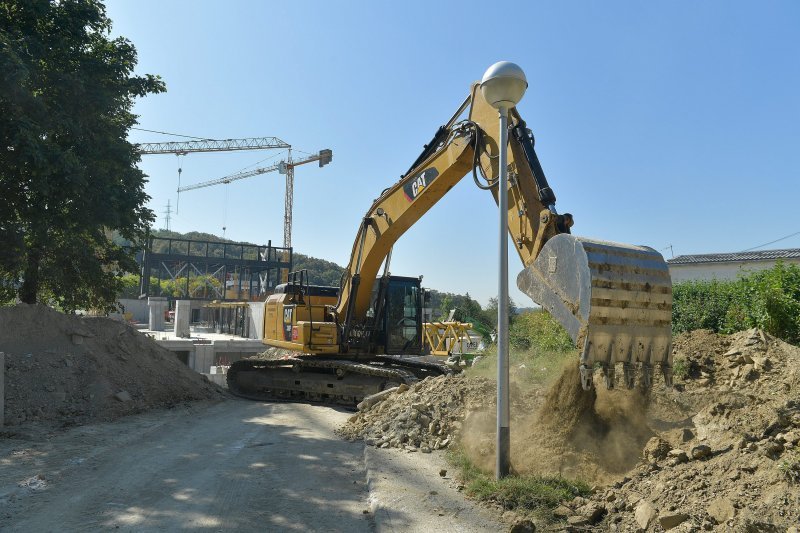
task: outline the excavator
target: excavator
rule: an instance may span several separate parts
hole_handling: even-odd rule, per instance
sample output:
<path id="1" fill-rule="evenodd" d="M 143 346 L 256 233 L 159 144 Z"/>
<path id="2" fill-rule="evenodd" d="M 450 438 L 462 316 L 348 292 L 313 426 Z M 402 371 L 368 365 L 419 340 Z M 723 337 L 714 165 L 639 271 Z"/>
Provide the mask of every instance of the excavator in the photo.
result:
<path id="1" fill-rule="evenodd" d="M 294 272 L 265 302 L 263 342 L 283 355 L 240 360 L 230 367 L 226 377 L 231 392 L 252 399 L 309 400 L 353 405 L 367 396 L 404 383 L 411 384 L 428 376 L 450 373 L 450 367 L 421 356 L 423 350 L 422 309 L 428 299 L 418 277 L 393 276 L 389 272 L 393 244 L 467 174 L 498 202 L 499 122 L 497 110 L 486 101 L 477 82 L 455 113 L 436 133 L 401 179 L 381 192 L 362 218 L 339 288 L 310 285 L 306 272 Z M 508 229 L 523 267 L 516 280 L 519 289 L 552 314 L 568 332 L 580 354 L 580 378 L 583 389 L 592 388 L 596 370 L 600 371 L 608 388 L 615 387 L 617 366 L 622 368 L 624 386 L 634 388 L 638 372 L 640 387 L 651 388 L 655 366 L 661 369 L 667 387 L 672 384 L 671 325 L 672 290 L 669 272 L 663 257 L 651 248 L 572 236 L 573 215 L 556 211 L 556 196 L 549 185 L 537 155 L 533 133 L 514 107 L 508 111 Z"/>

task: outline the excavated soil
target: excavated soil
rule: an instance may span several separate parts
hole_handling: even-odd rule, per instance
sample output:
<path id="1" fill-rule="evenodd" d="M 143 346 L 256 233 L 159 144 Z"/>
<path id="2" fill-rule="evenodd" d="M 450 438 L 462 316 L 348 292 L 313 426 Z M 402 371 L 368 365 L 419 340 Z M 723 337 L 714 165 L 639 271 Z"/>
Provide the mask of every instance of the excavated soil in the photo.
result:
<path id="1" fill-rule="evenodd" d="M 186 401 L 221 398 L 223 391 L 179 361 L 174 354 L 159 346 L 151 339 L 124 323 L 101 317 L 81 317 L 63 314 L 44 306 L 20 304 L 13 307 L 0 308 L 0 351 L 5 353 L 5 433 L 15 433 L 13 426 L 28 428 L 70 426 L 96 421 L 105 421 L 155 408 L 170 407 Z"/>
<path id="2" fill-rule="evenodd" d="M 576 365 L 570 360 L 561 375 L 547 389 L 512 390 L 512 467 L 517 473 L 557 475 L 585 480 L 596 487 L 591 498 L 568 501 L 554 511 L 554 518 L 565 530 L 630 531 L 786 531 L 800 521 L 800 349 L 755 330 L 724 336 L 701 330 L 675 337 L 673 350 L 677 375 L 673 389 L 666 389 L 659 375 L 651 391 L 606 390 L 599 378 L 593 391 L 584 392 L 580 389 Z M 494 465 L 495 389 L 492 381 L 464 376 L 429 378 L 407 389 L 399 388 L 382 401 L 361 410 L 340 431 L 347 438 L 362 438 L 369 445 L 427 451 L 458 442 L 476 463 L 491 471 Z"/>

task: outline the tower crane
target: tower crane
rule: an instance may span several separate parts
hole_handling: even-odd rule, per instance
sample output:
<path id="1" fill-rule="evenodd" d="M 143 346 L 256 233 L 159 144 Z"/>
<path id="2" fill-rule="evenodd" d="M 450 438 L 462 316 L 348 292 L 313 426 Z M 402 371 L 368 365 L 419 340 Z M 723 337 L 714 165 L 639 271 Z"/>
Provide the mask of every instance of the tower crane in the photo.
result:
<path id="1" fill-rule="evenodd" d="M 179 157 L 187 155 L 188 153 L 230 151 L 258 150 L 286 148 L 291 150 L 291 145 L 276 137 L 257 137 L 255 138 L 227 139 L 201 139 L 190 141 L 184 141 L 153 143 L 140 143 L 134 145 L 140 154 L 144 155 L 163 154 L 174 154 Z M 179 193 L 182 170 L 179 160 L 178 177 Z M 176 205 L 176 214 L 178 210 L 180 196 L 178 193 L 178 201 Z"/>
<path id="2" fill-rule="evenodd" d="M 290 149 L 286 160 L 272 165 L 240 172 L 220 178 L 177 188 L 178 193 L 220 184 L 227 184 L 231 182 L 275 171 L 286 176 L 285 208 L 284 217 L 284 248 L 291 248 L 293 194 L 294 168 L 309 163 L 319 161 L 319 167 L 323 167 L 332 161 L 332 150 L 328 149 L 321 150 L 316 154 L 296 160 L 293 160 Z"/>
<path id="3" fill-rule="evenodd" d="M 260 137 L 258 138 L 226 139 L 225 140 L 205 139 L 190 141 L 154 143 L 145 143 L 135 144 L 138 152 L 144 155 L 159 154 L 166 154 L 185 155 L 189 153 L 200 152 L 233 151 L 291 148 L 289 144 L 276 137 Z"/>

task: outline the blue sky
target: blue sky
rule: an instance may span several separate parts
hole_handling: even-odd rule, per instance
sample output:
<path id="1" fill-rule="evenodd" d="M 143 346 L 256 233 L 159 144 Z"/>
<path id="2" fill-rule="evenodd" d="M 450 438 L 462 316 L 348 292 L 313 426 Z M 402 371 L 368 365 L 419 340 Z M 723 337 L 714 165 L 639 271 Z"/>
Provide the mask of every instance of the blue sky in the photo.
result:
<path id="1" fill-rule="evenodd" d="M 308 165 L 296 169 L 293 243 L 296 251 L 346 264 L 358 223 L 374 198 L 408 168 L 439 125 L 445 122 L 488 66 L 499 60 L 513 60 L 525 70 L 530 86 L 518 109 L 536 134 L 538 155 L 558 199 L 557 209 L 575 215 L 574 234 L 654 247 L 669 257 L 671 244 L 675 254 L 741 251 L 800 231 L 797 203 L 800 193 L 800 3 L 791 1 L 553 2 L 317 2 L 113 0 L 106 4 L 115 32 L 132 40 L 139 51 L 138 73 L 161 74 L 169 92 L 140 100 L 135 108 L 142 128 L 213 138 L 275 136 L 308 153 L 331 147 L 335 158 L 327 168 Z M 401 275 L 425 275 L 424 284 L 435 289 L 470 294 L 483 304 L 497 292 L 496 205 L 467 177 L 395 245 L 391 271 Z M 282 243 L 284 178 L 273 172 L 234 183 L 182 193 L 171 229 L 222 234 L 234 240 Z M 183 160 L 183 185 L 224 176 L 275 155 L 276 151 L 188 155 Z M 166 201 L 177 204 L 177 156 L 144 156 L 140 167 L 151 177 L 147 189 L 161 228 Z M 136 131 L 133 142 L 165 141 L 169 137 Z M 800 247 L 800 234 L 767 247 Z M 529 300 L 513 287 L 511 293 L 518 305 L 528 306 Z M 521 265 L 514 254 L 510 258 L 512 284 Z"/>

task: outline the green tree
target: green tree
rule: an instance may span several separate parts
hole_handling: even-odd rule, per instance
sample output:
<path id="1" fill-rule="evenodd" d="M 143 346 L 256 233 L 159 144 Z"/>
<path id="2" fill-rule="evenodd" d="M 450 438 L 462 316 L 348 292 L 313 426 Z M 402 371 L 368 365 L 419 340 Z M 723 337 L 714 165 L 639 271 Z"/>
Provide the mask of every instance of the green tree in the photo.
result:
<path id="1" fill-rule="evenodd" d="M 137 59 L 135 47 L 125 38 L 110 38 L 111 21 L 107 18 L 103 4 L 97 0 L 3 0 L 0 4 L 0 189 L 3 194 L 0 210 L 0 291 L 28 303 L 49 300 L 67 310 L 85 307 L 110 309 L 123 285 L 123 273 L 136 271 L 133 250 L 112 242 L 113 232 L 130 241 L 139 242 L 155 216 L 146 206 L 145 175 L 135 167 L 140 158 L 134 146 L 126 140 L 130 128 L 137 123 L 132 108 L 135 98 L 166 90 L 158 76 L 133 76 Z"/>

